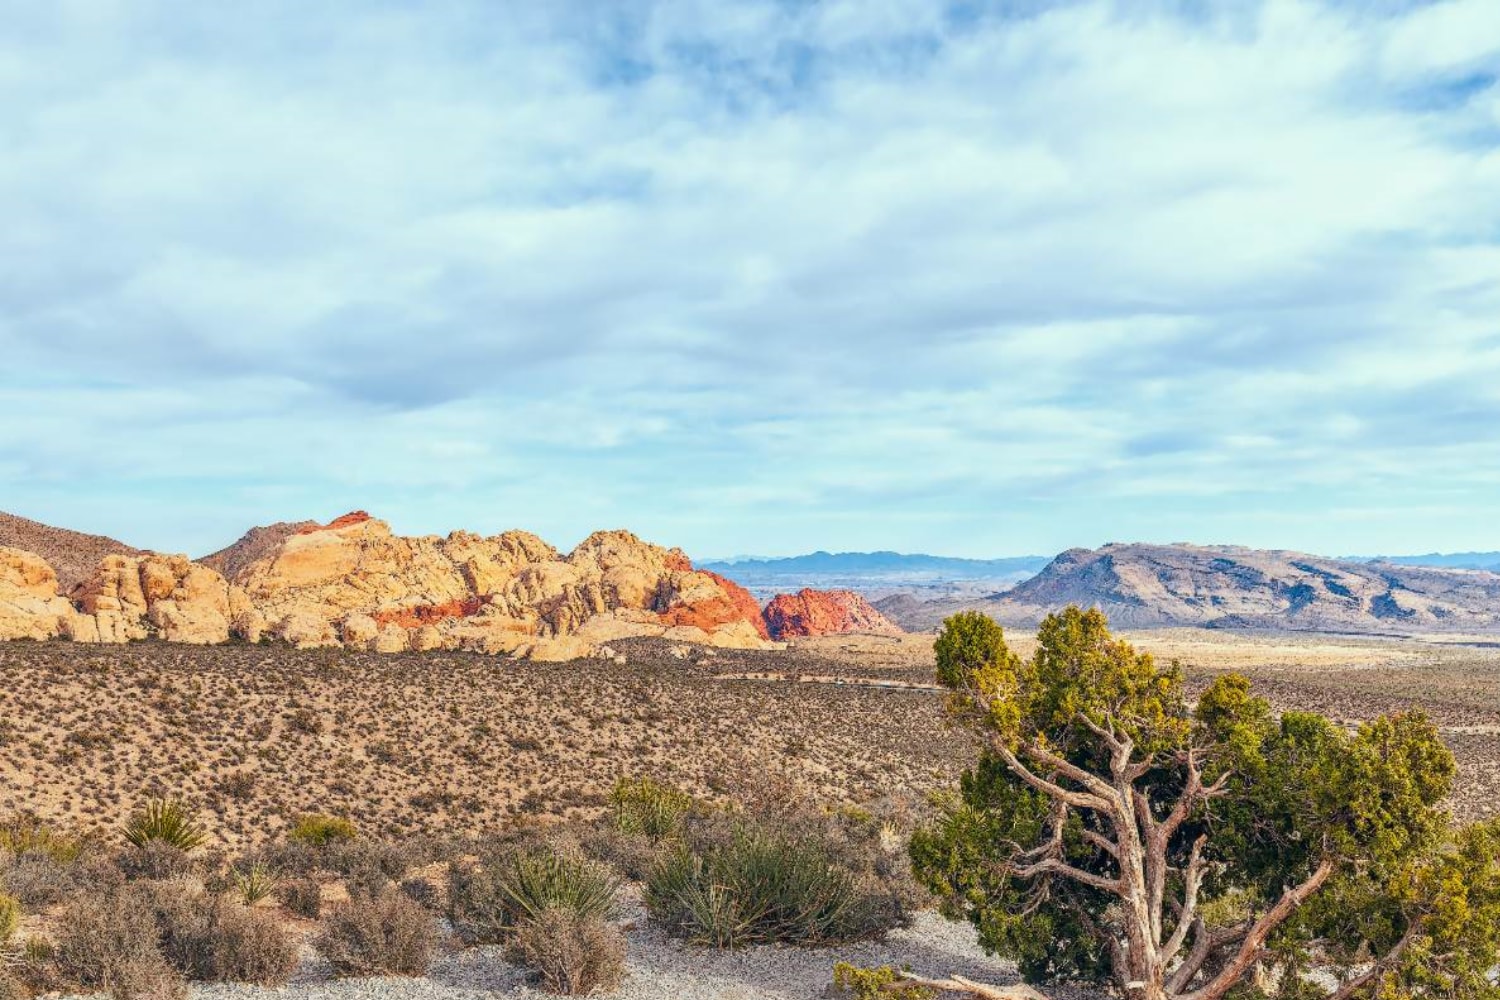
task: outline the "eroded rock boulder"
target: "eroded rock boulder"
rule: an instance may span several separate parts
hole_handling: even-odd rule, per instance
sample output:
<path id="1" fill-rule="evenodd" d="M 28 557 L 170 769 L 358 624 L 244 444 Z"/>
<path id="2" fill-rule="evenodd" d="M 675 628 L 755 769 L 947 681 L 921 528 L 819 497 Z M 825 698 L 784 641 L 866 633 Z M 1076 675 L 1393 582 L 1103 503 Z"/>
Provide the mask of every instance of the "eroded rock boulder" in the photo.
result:
<path id="1" fill-rule="evenodd" d="M 804 589 L 795 594 L 778 595 L 767 604 L 764 615 L 771 636 L 777 639 L 859 633 L 902 635 L 902 630 L 883 615 L 859 594 L 846 590 L 823 591 Z"/>
<path id="2" fill-rule="evenodd" d="M 0 547 L 0 640 L 25 639 L 44 640 L 71 633 L 74 611 L 71 604 L 58 594 L 58 578 L 51 565 L 35 553 L 7 547 Z"/>

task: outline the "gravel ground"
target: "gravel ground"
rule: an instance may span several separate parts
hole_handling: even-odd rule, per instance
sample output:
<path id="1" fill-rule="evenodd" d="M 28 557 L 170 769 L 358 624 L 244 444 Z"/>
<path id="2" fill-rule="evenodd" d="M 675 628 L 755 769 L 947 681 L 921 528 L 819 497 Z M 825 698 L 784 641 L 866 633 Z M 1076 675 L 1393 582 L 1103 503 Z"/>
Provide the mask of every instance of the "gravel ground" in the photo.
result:
<path id="1" fill-rule="evenodd" d="M 609 995 L 617 1000 L 808 1000 L 827 996 L 833 964 L 842 959 L 864 966 L 907 965 L 928 976 L 956 973 L 978 980 L 1007 985 L 1017 980 L 1013 965 L 983 955 L 969 926 L 951 923 L 931 912 L 920 913 L 912 927 L 891 933 L 886 940 L 829 949 L 758 947 L 730 953 L 684 945 L 647 925 L 643 914 L 632 912 L 626 925 L 629 942 L 629 972 L 620 990 Z M 498 947 L 480 947 L 441 956 L 425 978 L 334 979 L 318 958 L 308 955 L 291 983 L 280 990 L 229 984 L 193 985 L 193 1000 L 461 1000 L 502 997 L 537 999 L 550 996 L 528 985 L 526 971 L 507 962 Z M 1091 1000 L 1091 994 L 1073 991 L 1050 991 L 1053 1000 Z"/>

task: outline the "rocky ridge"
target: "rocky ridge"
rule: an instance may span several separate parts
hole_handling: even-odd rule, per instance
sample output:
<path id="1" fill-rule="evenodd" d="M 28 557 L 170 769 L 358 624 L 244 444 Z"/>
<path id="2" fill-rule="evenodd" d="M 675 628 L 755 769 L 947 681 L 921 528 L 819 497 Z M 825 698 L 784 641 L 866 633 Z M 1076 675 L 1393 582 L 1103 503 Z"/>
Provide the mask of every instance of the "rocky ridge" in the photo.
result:
<path id="1" fill-rule="evenodd" d="M 1050 612 L 1070 604 L 1100 607 L 1118 627 L 1198 626 L 1386 634 L 1431 631 L 1455 632 L 1500 630 L 1500 574 L 1480 570 L 1437 568 L 1328 558 L 1298 552 L 1226 546 L 1112 544 L 1096 549 L 1071 549 L 1059 555 L 1035 577 L 1002 594 L 981 601 L 882 605 L 908 628 L 932 628 L 954 610 L 981 609 L 1007 624 L 1031 625 Z"/>
<path id="2" fill-rule="evenodd" d="M 741 649 L 766 646 L 768 633 L 760 609 L 749 593 L 719 575 L 697 571 L 681 551 L 652 545 L 625 531 L 596 532 L 566 556 L 531 533 L 513 531 L 489 538 L 466 532 L 406 538 L 361 510 L 322 525 L 315 522 L 285 523 L 254 529 L 234 545 L 197 563 L 182 555 L 108 555 L 63 598 L 53 569 L 39 556 L 15 549 L 0 550 L 0 638 L 67 638 L 83 642 L 118 643 L 150 638 L 192 643 L 279 640 L 304 648 L 325 646 L 384 651 L 460 649 L 547 659 L 567 659 L 594 653 L 616 639 L 646 635 Z"/>

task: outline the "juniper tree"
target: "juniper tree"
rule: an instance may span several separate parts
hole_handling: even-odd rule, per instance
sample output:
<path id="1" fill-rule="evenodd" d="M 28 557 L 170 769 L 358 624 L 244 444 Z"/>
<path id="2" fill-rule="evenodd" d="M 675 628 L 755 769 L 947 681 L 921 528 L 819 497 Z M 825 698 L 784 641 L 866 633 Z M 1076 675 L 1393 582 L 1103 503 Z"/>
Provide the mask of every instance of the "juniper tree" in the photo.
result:
<path id="1" fill-rule="evenodd" d="M 1222 675 L 1190 706 L 1181 672 L 1111 636 L 1102 613 L 1070 608 L 1043 621 L 1035 654 L 1025 660 L 1008 647 L 998 626 L 971 612 L 948 619 L 936 646 L 939 680 L 950 689 L 949 712 L 985 736 L 984 751 L 940 819 L 913 838 L 912 855 L 917 876 L 940 895 L 946 912 L 974 922 L 986 947 L 1015 959 L 1029 982 L 1077 980 L 1111 983 L 1130 1000 L 1213 1000 L 1230 995 L 1383 1000 L 1424 997 L 1469 1000 L 1500 997 L 1494 975 L 1500 952 L 1500 822 L 1455 828 L 1443 808 L 1456 767 L 1432 723 L 1419 712 L 1397 713 L 1348 729 L 1310 711 L 1274 714 L 1242 676 Z"/>

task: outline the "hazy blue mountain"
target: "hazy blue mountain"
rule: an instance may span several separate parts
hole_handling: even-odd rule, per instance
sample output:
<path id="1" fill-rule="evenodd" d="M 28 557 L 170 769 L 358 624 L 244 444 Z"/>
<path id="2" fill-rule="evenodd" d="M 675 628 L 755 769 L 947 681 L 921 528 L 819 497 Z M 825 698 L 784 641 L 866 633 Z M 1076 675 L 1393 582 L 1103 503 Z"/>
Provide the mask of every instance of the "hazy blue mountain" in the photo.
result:
<path id="1" fill-rule="evenodd" d="M 821 551 L 798 556 L 781 558 L 746 557 L 702 562 L 697 565 L 732 579 L 760 598 L 804 589 L 851 589 L 873 600 L 896 594 L 907 594 L 930 600 L 985 596 L 1002 591 L 1032 576 L 1050 562 L 1050 557 L 1027 556 L 992 559 L 971 559 L 885 551 L 832 553 Z"/>
<path id="2" fill-rule="evenodd" d="M 1360 557 L 1360 561 L 1390 563 L 1409 566 L 1424 566 L 1442 568 L 1462 568 L 1500 571 L 1500 552 L 1431 553 L 1418 555 L 1392 556 Z"/>
<path id="3" fill-rule="evenodd" d="M 791 557 L 769 558 L 748 557 L 700 563 L 700 567 L 726 574 L 730 572 L 782 575 L 804 573 L 827 574 L 864 574 L 911 573 L 936 574 L 952 578 L 982 578 L 1037 572 L 1051 561 L 1051 556 L 1025 556 L 990 559 L 976 559 L 900 553 L 889 551 L 833 553 L 818 551 L 813 553 Z"/>

